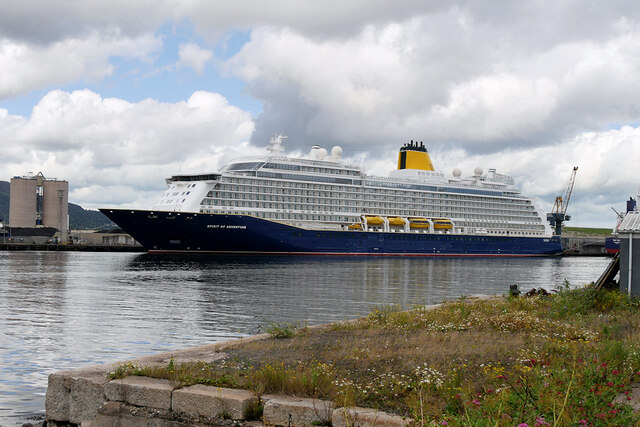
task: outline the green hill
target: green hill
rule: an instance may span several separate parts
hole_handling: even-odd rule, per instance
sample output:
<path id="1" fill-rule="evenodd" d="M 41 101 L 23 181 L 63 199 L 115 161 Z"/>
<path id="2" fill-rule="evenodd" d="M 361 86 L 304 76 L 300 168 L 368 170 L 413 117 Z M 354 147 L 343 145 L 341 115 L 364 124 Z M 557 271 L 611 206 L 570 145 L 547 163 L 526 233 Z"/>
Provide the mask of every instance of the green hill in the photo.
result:
<path id="1" fill-rule="evenodd" d="M 563 233 L 568 236 L 569 234 L 577 236 L 593 237 L 602 236 L 609 236 L 612 232 L 612 228 L 598 228 L 576 227 L 563 227 Z"/>
<path id="2" fill-rule="evenodd" d="M 115 227 L 115 224 L 99 211 L 93 210 L 85 210 L 80 206 L 69 202 L 68 210 L 69 214 L 70 229 L 74 230 L 89 229 L 111 228 Z"/>
<path id="3" fill-rule="evenodd" d="M 68 208 L 70 229 L 89 229 L 110 228 L 116 226 L 110 220 L 99 211 L 91 210 L 86 210 L 77 204 L 69 203 Z M 3 219 L 6 224 L 9 220 L 9 201 L 10 183 L 5 181 L 0 181 L 0 219 Z"/>

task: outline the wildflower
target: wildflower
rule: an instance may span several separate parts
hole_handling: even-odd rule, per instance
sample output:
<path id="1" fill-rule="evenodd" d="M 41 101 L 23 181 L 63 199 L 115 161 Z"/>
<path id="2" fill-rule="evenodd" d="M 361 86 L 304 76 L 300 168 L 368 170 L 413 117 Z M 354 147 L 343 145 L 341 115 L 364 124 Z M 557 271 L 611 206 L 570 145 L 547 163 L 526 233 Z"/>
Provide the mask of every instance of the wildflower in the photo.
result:
<path id="1" fill-rule="evenodd" d="M 584 426 L 588 425 L 588 421 L 584 419 L 582 419 L 579 421 L 579 425 L 586 425 Z"/>
<path id="2" fill-rule="evenodd" d="M 539 427 L 542 426 L 550 426 L 550 424 L 543 419 L 545 418 L 540 417 L 536 417 L 536 421 L 535 426 Z"/>
<path id="3" fill-rule="evenodd" d="M 480 406 L 480 402 L 476 399 L 475 399 L 471 402 L 477 406 Z"/>
<path id="4" fill-rule="evenodd" d="M 521 423 L 516 427 L 529 427 L 527 423 Z"/>
<path id="5" fill-rule="evenodd" d="M 617 370 L 613 370 L 612 373 L 614 375 L 618 375 L 619 373 L 619 371 Z"/>

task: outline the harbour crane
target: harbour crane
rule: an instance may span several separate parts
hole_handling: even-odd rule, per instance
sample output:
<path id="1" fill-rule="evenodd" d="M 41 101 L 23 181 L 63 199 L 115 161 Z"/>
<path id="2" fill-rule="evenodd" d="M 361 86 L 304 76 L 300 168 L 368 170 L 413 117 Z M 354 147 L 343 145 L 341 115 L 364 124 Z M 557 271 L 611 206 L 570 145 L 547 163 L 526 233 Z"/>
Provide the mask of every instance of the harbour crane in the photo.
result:
<path id="1" fill-rule="evenodd" d="M 561 195 L 556 197 L 552 212 L 547 214 L 547 219 L 551 226 L 555 228 L 554 234 L 560 236 L 562 232 L 562 225 L 564 221 L 569 221 L 572 217 L 566 214 L 575 181 L 578 166 L 574 166 L 568 184 Z"/>

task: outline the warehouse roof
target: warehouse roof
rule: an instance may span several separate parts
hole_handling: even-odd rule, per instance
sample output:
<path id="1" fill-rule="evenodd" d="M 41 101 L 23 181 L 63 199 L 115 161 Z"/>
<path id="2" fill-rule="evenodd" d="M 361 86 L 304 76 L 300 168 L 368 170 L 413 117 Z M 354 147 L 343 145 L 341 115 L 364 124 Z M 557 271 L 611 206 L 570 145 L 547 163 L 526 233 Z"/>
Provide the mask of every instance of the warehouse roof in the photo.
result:
<path id="1" fill-rule="evenodd" d="M 618 233 L 640 233 L 640 211 L 631 211 L 626 214 L 623 220 L 618 229 Z"/>

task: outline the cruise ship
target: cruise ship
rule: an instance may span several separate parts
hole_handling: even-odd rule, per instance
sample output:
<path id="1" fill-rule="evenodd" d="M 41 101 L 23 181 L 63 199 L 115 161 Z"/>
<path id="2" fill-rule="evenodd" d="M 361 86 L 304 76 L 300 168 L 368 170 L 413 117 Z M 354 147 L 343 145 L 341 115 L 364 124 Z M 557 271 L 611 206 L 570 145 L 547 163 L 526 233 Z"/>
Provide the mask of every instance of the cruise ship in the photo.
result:
<path id="1" fill-rule="evenodd" d="M 513 178 L 489 169 L 486 175 L 481 168 L 476 168 L 472 176 L 464 177 L 456 167 L 450 176 L 435 170 L 424 143 L 411 141 L 400 148 L 397 168 L 386 177 L 367 175 L 360 167 L 346 164 L 342 159 L 342 149 L 337 145 L 329 151 L 314 145 L 306 158 L 283 156 L 284 135 L 272 137 L 264 156 L 238 159 L 229 163 L 216 173 L 171 176 L 166 179 L 167 187 L 151 210 L 99 209 L 151 252 L 185 252 L 249 254 L 430 256 L 552 256 L 562 253 L 560 236 L 554 236 L 530 197 L 526 197 L 515 187 Z"/>

